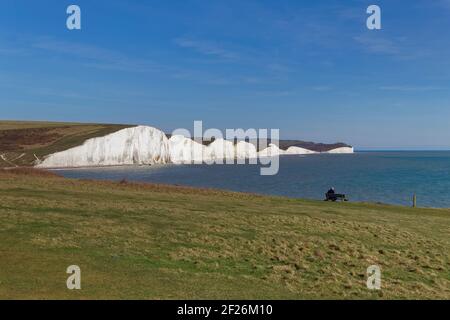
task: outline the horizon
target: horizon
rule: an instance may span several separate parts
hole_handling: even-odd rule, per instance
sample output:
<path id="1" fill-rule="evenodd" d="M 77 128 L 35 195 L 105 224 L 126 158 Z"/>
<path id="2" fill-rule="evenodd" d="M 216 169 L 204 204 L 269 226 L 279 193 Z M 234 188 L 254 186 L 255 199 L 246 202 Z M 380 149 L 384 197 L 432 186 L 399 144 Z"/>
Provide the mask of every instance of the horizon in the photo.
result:
<path id="1" fill-rule="evenodd" d="M 357 0 L 345 2 L 331 0 L 326 3 L 307 3 L 288 0 L 275 3 L 268 1 L 219 1 L 212 3 L 192 0 L 167 3 L 117 0 L 93 3 L 85 0 L 74 1 L 81 9 L 81 30 L 67 30 L 66 25 L 66 8 L 73 2 L 44 0 L 37 3 L 20 0 L 7 2 L 0 14 L 0 110 L 2 119 L 21 121 L 48 121 L 135 124 L 154 126 L 168 133 L 178 128 L 190 128 L 195 120 L 202 120 L 207 128 L 279 128 L 281 139 L 329 143 L 342 142 L 353 146 L 357 150 L 450 151 L 450 89 L 449 37 L 443 32 L 450 27 L 450 6 L 448 1 L 376 1 L 382 11 L 382 30 L 368 30 L 366 26 L 367 8 L 373 1 Z"/>

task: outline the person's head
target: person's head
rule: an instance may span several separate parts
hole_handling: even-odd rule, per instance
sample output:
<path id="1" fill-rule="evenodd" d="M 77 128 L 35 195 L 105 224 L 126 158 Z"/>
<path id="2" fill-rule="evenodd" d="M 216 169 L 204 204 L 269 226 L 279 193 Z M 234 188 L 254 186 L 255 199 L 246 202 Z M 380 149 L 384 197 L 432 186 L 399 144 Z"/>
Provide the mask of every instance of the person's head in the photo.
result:
<path id="1" fill-rule="evenodd" d="M 329 188 L 333 191 L 335 191 L 335 188 L 333 187 Z"/>

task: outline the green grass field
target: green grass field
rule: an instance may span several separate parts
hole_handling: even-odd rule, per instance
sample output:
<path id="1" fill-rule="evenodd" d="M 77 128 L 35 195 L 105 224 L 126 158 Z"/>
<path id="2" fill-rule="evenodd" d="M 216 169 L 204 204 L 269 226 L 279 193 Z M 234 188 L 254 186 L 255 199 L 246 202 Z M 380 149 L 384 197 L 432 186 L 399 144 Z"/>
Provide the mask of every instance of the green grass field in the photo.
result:
<path id="1" fill-rule="evenodd" d="M 82 144 L 85 140 L 106 135 L 131 126 L 132 125 L 98 124 L 91 124 L 51 122 L 15 121 L 0 121 L 0 167 L 32 166 L 38 157 L 39 160 L 50 154 L 68 149 Z"/>
<path id="2" fill-rule="evenodd" d="M 33 172 L 17 173 L 1 170 L 0 178 L 0 299 L 103 299 L 108 298 L 131 299 L 308 299 L 312 298 L 363 299 L 385 299 L 450 298 L 450 210 L 417 209 L 370 204 L 330 203 L 169 186 L 71 180 Z M 382 291 L 371 291 L 366 288 L 366 268 L 374 263 L 382 269 Z M 81 268 L 81 290 L 67 290 L 66 285 L 66 267 L 76 264 Z"/>

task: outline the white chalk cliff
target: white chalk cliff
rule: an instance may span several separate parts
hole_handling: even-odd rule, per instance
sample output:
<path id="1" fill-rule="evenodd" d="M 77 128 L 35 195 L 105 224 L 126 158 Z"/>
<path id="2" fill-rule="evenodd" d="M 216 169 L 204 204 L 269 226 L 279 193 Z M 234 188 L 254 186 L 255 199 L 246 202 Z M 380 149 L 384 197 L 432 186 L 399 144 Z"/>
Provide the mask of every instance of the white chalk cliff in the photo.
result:
<path id="1" fill-rule="evenodd" d="M 266 148 L 258 152 L 258 155 L 261 157 L 272 157 L 281 155 L 286 154 L 286 151 L 280 149 L 277 145 L 273 144 L 268 144 L 270 145 Z"/>
<path id="2" fill-rule="evenodd" d="M 258 154 L 257 149 L 254 144 L 247 142 L 243 141 L 239 141 L 235 146 L 236 152 L 236 157 L 239 159 L 254 159 L 258 157 Z"/>
<path id="3" fill-rule="evenodd" d="M 206 163 L 210 163 L 219 162 L 224 159 L 235 159 L 236 157 L 234 144 L 230 141 L 222 139 L 217 139 L 210 143 L 204 150 L 204 158 L 203 158 Z"/>
<path id="4" fill-rule="evenodd" d="M 297 155 L 314 154 L 318 152 L 310 150 L 309 149 L 301 148 L 302 147 L 291 146 L 286 150 L 285 154 L 293 155 Z"/>
<path id="5" fill-rule="evenodd" d="M 335 154 L 350 154 L 354 153 L 354 148 L 352 147 L 341 147 L 339 148 L 333 149 L 326 152 L 326 153 Z"/>
<path id="6" fill-rule="evenodd" d="M 52 154 L 39 163 L 36 167 L 47 168 L 82 167 L 99 166 L 128 165 L 137 164 L 141 165 L 160 164 L 170 163 L 170 150 L 169 141 L 164 133 L 156 128 L 144 126 L 137 127 L 127 128 L 108 135 L 87 140 L 82 145 L 60 152 Z"/>
<path id="7" fill-rule="evenodd" d="M 284 155 L 300 155 L 318 153 L 307 149 L 293 146 L 284 151 L 275 144 L 271 144 L 266 148 L 258 152 L 256 147 L 251 143 L 240 141 L 236 145 L 229 141 L 221 139 L 217 139 L 207 146 L 180 135 L 175 135 L 168 139 L 164 133 L 156 128 L 145 126 L 136 126 L 138 127 L 127 128 L 108 135 L 87 140 L 81 145 L 64 151 L 55 153 L 48 156 L 36 165 L 37 167 L 48 168 L 84 167 L 97 166 L 140 165 L 162 164 L 169 163 L 181 164 L 204 163 L 222 163 L 226 159 L 255 159 L 259 157 L 270 157 Z M 338 154 L 354 152 L 352 147 L 344 147 L 331 150 L 325 153 L 333 153 Z"/>
<path id="8" fill-rule="evenodd" d="M 226 159 L 250 159 L 257 158 L 258 156 L 256 147 L 252 144 L 247 142 L 241 141 L 234 145 L 232 142 L 221 139 L 217 139 L 207 146 L 199 143 L 189 138 L 179 135 L 174 135 L 169 139 L 170 147 L 170 158 L 172 163 L 179 164 L 187 164 L 207 162 L 207 163 L 220 162 Z"/>
<path id="9" fill-rule="evenodd" d="M 182 164 L 201 163 L 203 158 L 205 146 L 191 139 L 185 137 L 181 135 L 174 135 L 169 139 L 170 147 L 170 158 L 172 163 L 178 164 Z"/>

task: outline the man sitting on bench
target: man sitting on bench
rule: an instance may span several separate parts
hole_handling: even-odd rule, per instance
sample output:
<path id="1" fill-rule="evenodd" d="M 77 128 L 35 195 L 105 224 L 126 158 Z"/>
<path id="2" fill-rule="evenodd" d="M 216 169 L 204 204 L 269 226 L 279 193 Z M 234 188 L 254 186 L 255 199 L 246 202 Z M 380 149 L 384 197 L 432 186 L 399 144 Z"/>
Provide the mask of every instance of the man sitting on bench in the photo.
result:
<path id="1" fill-rule="evenodd" d="M 333 187 L 329 189 L 325 195 L 326 195 L 326 197 L 325 201 L 332 201 L 334 202 L 338 200 L 347 201 L 345 194 L 339 194 L 335 193 L 335 191 L 334 187 Z"/>

